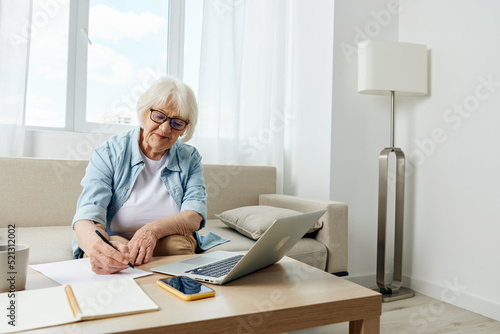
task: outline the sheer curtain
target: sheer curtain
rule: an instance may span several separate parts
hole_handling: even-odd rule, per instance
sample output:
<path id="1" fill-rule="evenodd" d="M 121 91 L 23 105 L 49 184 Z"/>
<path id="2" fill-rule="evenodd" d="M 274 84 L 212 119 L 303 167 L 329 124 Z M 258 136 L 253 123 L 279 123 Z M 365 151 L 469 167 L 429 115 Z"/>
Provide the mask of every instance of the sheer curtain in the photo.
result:
<path id="1" fill-rule="evenodd" d="M 24 145 L 24 127 L 25 99 L 29 54 L 31 13 L 32 1 L 6 0 L 0 0 L 0 7 L 0 119 L 0 156 L 15 157 L 22 156 Z"/>
<path id="2" fill-rule="evenodd" d="M 203 156 L 204 163 L 247 165 L 265 165 L 277 167 L 278 192 L 282 190 L 285 130 L 290 117 L 287 113 L 287 100 L 288 32 L 289 20 L 287 14 L 289 10 L 288 1 L 270 0 L 234 1 L 206 0 L 204 4 L 198 98 L 200 112 L 194 143 Z"/>

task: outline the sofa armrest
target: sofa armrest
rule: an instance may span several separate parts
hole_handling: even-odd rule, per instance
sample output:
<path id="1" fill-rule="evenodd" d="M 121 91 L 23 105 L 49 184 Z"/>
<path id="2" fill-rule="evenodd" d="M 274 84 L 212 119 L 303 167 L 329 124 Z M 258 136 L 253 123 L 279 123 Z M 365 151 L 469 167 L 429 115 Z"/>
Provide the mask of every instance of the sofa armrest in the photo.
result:
<path id="1" fill-rule="evenodd" d="M 295 196 L 276 194 L 261 194 L 259 197 L 259 205 L 266 205 L 289 209 L 305 213 L 322 210 L 326 210 L 326 213 L 319 219 L 323 220 L 323 227 L 316 232 L 315 239 L 324 244 L 327 248 L 327 264 L 325 270 L 330 273 L 340 273 L 345 274 L 348 270 L 348 207 L 346 203 L 300 198 Z"/>

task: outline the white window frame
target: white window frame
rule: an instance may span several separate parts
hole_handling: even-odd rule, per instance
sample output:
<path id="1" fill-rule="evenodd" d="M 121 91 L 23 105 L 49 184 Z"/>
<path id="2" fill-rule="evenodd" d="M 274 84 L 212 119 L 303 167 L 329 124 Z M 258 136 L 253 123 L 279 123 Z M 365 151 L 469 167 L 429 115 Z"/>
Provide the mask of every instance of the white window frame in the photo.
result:
<path id="1" fill-rule="evenodd" d="M 80 0 L 76 1 L 70 1 L 68 51 L 67 80 L 65 121 L 65 127 L 46 127 L 30 126 L 26 129 L 33 131 L 39 130 L 81 132 L 118 133 L 133 128 L 133 126 L 120 124 L 111 124 L 90 122 L 86 122 L 86 99 L 87 77 L 87 60 L 89 40 L 88 36 L 89 14 L 89 0 Z M 169 0 L 167 60 L 167 74 L 182 79 L 185 11 L 185 0 Z"/>

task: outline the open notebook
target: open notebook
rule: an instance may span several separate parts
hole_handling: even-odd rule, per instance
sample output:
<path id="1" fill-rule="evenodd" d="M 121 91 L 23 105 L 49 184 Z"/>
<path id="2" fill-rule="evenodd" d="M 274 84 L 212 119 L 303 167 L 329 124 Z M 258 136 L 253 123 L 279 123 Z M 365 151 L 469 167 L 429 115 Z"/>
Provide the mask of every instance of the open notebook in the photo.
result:
<path id="1" fill-rule="evenodd" d="M 5 317 L 0 323 L 0 333 L 8 333 L 25 330 L 66 324 L 80 321 L 132 314 L 158 310 L 157 306 L 132 278 L 99 282 L 81 283 L 36 290 L 17 291 L 14 299 L 7 293 L 0 294 L 0 304 L 4 310 L 14 301 L 15 308 L 13 320 Z"/>

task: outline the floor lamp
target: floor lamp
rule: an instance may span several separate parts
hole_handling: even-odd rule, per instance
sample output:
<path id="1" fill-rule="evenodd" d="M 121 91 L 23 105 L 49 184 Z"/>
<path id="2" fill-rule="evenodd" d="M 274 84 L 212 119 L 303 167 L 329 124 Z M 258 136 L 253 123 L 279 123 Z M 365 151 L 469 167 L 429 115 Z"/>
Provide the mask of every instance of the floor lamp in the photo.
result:
<path id="1" fill-rule="evenodd" d="M 384 302 L 413 297 L 415 292 L 402 286 L 403 233 L 404 219 L 405 156 L 403 151 L 395 146 L 395 95 L 402 96 L 419 96 L 427 94 L 427 49 L 425 45 L 387 41 L 377 41 L 369 40 L 358 43 L 358 92 L 364 94 L 389 95 L 391 100 L 390 146 L 382 150 L 379 157 L 379 186 L 377 252 L 377 290 L 382 293 Z M 387 285 L 385 281 L 387 214 L 388 192 L 388 160 L 391 153 L 395 153 L 396 161 L 396 171 L 394 237 L 394 264 L 393 281 Z"/>

